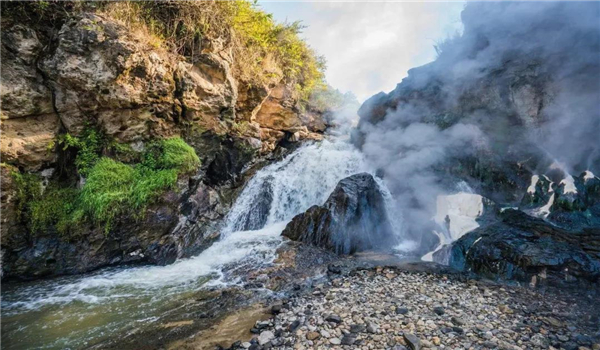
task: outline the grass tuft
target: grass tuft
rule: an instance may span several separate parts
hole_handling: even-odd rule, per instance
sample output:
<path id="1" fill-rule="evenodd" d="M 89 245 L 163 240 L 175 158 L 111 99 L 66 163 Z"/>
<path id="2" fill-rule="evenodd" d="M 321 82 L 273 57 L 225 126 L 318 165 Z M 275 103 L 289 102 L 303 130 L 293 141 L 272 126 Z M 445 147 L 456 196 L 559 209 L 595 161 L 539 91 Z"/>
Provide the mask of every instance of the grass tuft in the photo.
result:
<path id="1" fill-rule="evenodd" d="M 85 167 L 86 181 L 81 190 L 70 187 L 62 187 L 53 182 L 43 191 L 40 178 L 32 174 L 22 174 L 16 171 L 12 173 L 17 189 L 17 216 L 24 221 L 33 233 L 44 231 L 50 226 L 54 226 L 60 234 L 66 234 L 72 227 L 86 220 L 97 226 L 103 226 L 106 233 L 110 231 L 116 219 L 121 216 L 143 217 L 149 205 L 155 203 L 168 190 L 175 188 L 179 175 L 192 173 L 199 167 L 200 161 L 194 150 L 178 137 L 151 142 L 143 154 L 141 163 L 131 165 L 106 157 L 97 156 L 91 167 Z M 72 139 L 68 144 L 73 145 Z M 80 146 L 80 140 L 76 144 Z"/>

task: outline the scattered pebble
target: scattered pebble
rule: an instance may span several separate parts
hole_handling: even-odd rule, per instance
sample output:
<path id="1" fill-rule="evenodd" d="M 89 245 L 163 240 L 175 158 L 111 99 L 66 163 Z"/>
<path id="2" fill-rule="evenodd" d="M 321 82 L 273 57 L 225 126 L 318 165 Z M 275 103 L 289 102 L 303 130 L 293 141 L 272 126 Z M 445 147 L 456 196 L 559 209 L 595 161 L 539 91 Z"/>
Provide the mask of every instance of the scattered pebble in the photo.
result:
<path id="1" fill-rule="evenodd" d="M 479 350 L 492 349 L 522 350 L 529 349 L 587 349 L 600 350 L 599 316 L 600 310 L 571 300 L 564 295 L 551 296 L 526 288 L 483 284 L 474 281 L 462 280 L 434 274 L 400 271 L 385 268 L 376 270 L 361 270 L 344 277 L 338 276 L 319 287 L 319 293 L 302 293 L 290 298 L 288 302 L 271 307 L 273 318 L 269 321 L 257 322 L 253 329 L 259 331 L 249 349 L 359 349 L 363 350 L 382 349 L 386 350 L 451 349 Z M 250 343 L 240 343 L 243 349 Z"/>

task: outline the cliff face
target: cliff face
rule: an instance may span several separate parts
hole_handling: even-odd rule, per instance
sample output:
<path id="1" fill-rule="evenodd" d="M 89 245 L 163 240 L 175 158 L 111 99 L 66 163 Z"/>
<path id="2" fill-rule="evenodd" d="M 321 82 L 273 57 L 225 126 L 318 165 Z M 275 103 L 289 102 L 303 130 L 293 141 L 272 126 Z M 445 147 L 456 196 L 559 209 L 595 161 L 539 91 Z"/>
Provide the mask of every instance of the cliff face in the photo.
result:
<path id="1" fill-rule="evenodd" d="M 427 183 L 434 186 L 460 179 L 487 197 L 503 203 L 518 203 L 529 185 L 533 174 L 548 173 L 554 182 L 559 182 L 570 173 L 578 175 L 587 170 L 598 173 L 600 164 L 597 136 L 600 131 L 600 118 L 597 107 L 600 102 L 600 83 L 596 78 L 600 72 L 598 57 L 600 38 L 597 20 L 600 15 L 600 7 L 596 4 L 547 4 L 537 8 L 529 4 L 468 4 L 462 14 L 464 34 L 438 45 L 439 57 L 432 63 L 409 70 L 408 75 L 391 93 L 380 93 L 367 100 L 359 109 L 360 121 L 354 140 L 390 180 L 400 189 L 414 191 L 418 183 L 410 184 L 412 179 L 430 176 L 435 180 Z"/>
<path id="2" fill-rule="evenodd" d="M 438 45 L 438 58 L 429 64 L 409 70 L 408 75 L 392 92 L 374 95 L 361 106 L 359 128 L 352 137 L 384 177 L 399 200 L 400 210 L 408 217 L 407 230 L 417 239 L 437 228 L 429 224 L 436 211 L 435 202 L 437 196 L 462 191 L 475 191 L 502 206 L 517 207 L 530 215 L 539 217 L 576 234 L 582 230 L 591 233 L 587 240 L 597 249 L 597 238 L 600 233 L 597 192 L 595 185 L 600 168 L 600 115 L 598 109 L 600 102 L 600 8 L 599 4 L 565 3 L 530 4 L 524 3 L 469 3 L 461 14 L 465 33 Z M 467 258 L 468 268 L 493 264 L 490 252 L 505 242 L 515 242 L 516 248 L 523 245 L 522 228 L 504 223 L 472 232 L 462 246 L 477 262 Z M 561 270 L 566 265 L 541 263 L 534 268 L 526 263 L 532 257 L 516 249 L 505 252 L 520 262 L 524 280 L 542 271 Z M 543 244 L 548 237 L 533 243 L 534 261 L 542 261 L 553 254 Z M 503 238 L 490 243 L 479 239 L 484 232 L 498 233 L 499 227 L 503 230 Z M 597 270 L 598 257 L 592 254 L 588 258 Z M 596 270 L 590 279 L 597 280 Z"/>
<path id="3" fill-rule="evenodd" d="M 109 17 L 90 12 L 71 15 L 57 28 L 42 28 L 24 23 L 2 29 L 2 112 L 2 247 L 4 276 L 27 277 L 85 271 L 109 264 L 146 261 L 163 264 L 199 250 L 218 235 L 217 226 L 235 197 L 236 190 L 244 181 L 244 173 L 283 150 L 278 144 L 320 139 L 325 126 L 318 116 L 303 114 L 290 85 L 275 79 L 263 86 L 253 85 L 237 77 L 232 66 L 235 59 L 231 43 L 218 37 L 202 39 L 202 49 L 191 58 L 181 56 L 153 42 L 150 37 L 139 35 Z M 34 174 L 43 190 L 49 184 L 59 183 L 80 188 L 85 184 L 86 176 L 74 168 L 74 160 L 83 152 L 56 141 L 67 135 L 74 137 L 85 135 L 91 128 L 114 146 L 99 149 L 100 155 L 128 162 L 129 155 L 123 156 L 117 151 L 124 148 L 137 159 L 153 141 L 178 136 L 192 146 L 202 165 L 197 171 L 179 176 L 176 186 L 167 191 L 138 218 L 122 215 L 109 231 L 89 222 L 71 229 L 68 235 L 58 234 L 53 226 L 33 232 L 20 215 L 9 215 L 23 210 L 27 203 L 18 203 L 23 190 L 15 180 L 15 175 Z"/>

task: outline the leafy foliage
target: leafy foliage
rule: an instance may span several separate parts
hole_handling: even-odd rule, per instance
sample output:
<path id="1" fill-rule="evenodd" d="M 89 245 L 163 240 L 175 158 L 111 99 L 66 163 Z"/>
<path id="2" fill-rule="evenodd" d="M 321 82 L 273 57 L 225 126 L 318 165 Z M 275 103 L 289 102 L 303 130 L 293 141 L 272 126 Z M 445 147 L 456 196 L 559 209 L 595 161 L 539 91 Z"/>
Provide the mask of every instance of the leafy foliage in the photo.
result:
<path id="1" fill-rule="evenodd" d="M 360 105 L 356 97 L 352 92 L 342 93 L 339 90 L 335 89 L 328 85 L 323 85 L 313 90 L 307 103 L 307 107 L 313 110 L 324 112 L 338 109 L 344 106 L 356 106 L 356 109 Z"/>

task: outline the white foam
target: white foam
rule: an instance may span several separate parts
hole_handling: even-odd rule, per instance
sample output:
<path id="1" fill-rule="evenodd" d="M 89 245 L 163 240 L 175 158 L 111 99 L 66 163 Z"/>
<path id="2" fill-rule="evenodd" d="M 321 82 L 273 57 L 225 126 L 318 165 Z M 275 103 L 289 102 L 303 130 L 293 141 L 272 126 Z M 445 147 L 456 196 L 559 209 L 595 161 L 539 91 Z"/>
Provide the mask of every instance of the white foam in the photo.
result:
<path id="1" fill-rule="evenodd" d="M 290 220 L 296 215 L 307 210 L 310 206 L 323 204 L 340 180 L 350 175 L 367 170 L 362 155 L 352 144 L 342 141 L 333 141 L 323 140 L 322 142 L 304 146 L 280 162 L 272 164 L 263 169 L 253 177 L 240 195 L 227 217 L 226 234 L 239 230 L 243 225 L 248 211 L 254 204 L 255 198 L 259 197 L 265 181 L 269 182 L 273 197 L 267 220 L 267 224 Z"/>

